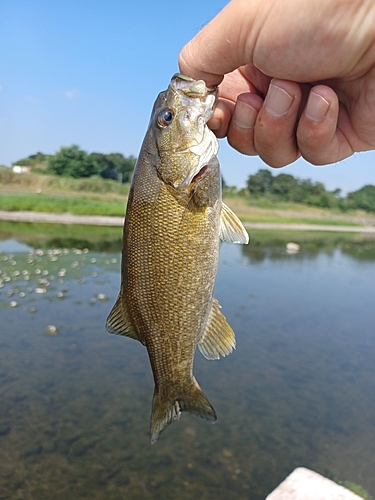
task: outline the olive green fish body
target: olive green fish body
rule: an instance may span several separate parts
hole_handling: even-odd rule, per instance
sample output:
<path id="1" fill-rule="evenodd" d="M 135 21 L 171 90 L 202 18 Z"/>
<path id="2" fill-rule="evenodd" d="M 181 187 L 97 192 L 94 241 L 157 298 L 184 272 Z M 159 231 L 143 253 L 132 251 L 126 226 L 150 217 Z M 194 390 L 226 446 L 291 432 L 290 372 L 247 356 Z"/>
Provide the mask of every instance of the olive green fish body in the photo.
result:
<path id="1" fill-rule="evenodd" d="M 142 342 L 147 347 L 155 382 L 155 387 L 151 420 L 151 441 L 155 442 L 163 429 L 172 421 L 179 418 L 181 411 L 189 411 L 214 422 L 217 415 L 193 377 L 193 362 L 197 344 L 206 357 L 214 359 L 230 353 L 235 345 L 234 334 L 221 313 L 219 303 L 212 297 L 218 263 L 220 237 L 232 241 L 246 241 L 247 235 L 236 217 L 221 201 L 221 179 L 213 135 L 205 125 L 212 112 L 213 98 L 205 107 L 204 102 L 211 91 L 198 85 L 191 90 L 191 80 L 177 75 L 177 93 L 172 81 L 168 90 L 160 94 L 154 106 L 149 128 L 142 146 L 134 174 L 128 202 L 123 240 L 122 281 L 119 297 L 107 321 L 107 328 L 110 332 L 126 335 Z M 177 126 L 175 132 L 168 122 L 170 109 Z M 168 126 L 171 138 L 168 142 L 163 134 Z M 184 92 L 180 100 L 178 84 L 182 85 Z M 200 112 L 191 117 L 198 106 Z M 201 148 L 204 162 L 198 154 Z M 157 126 L 161 115 L 164 121 Z M 172 146 L 180 141 L 178 147 Z"/>

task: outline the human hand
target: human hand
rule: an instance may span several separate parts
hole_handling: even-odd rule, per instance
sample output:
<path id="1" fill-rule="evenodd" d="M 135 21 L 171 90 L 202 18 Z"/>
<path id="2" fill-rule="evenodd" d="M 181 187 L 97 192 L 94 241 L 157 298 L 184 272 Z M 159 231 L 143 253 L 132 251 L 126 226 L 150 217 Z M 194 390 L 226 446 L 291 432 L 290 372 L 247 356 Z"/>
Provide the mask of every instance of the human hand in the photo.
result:
<path id="1" fill-rule="evenodd" d="M 205 81 L 208 86 L 219 84 L 219 98 L 215 112 L 208 124 L 218 137 L 227 137 L 229 144 L 242 153 L 249 155 L 259 155 L 269 166 L 282 167 L 302 156 L 312 164 L 321 165 L 339 161 L 358 151 L 375 150 L 375 3 L 371 0 L 233 0 L 184 47 L 179 58 L 180 71 L 188 76 Z"/>

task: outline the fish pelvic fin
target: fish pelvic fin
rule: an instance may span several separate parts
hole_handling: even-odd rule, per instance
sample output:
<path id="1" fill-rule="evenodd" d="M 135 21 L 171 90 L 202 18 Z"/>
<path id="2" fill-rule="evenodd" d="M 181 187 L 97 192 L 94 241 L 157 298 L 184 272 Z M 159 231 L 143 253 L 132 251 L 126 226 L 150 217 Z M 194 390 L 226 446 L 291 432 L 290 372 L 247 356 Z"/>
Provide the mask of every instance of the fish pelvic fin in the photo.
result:
<path id="1" fill-rule="evenodd" d="M 226 204 L 222 203 L 220 218 L 220 239 L 232 243 L 247 244 L 249 241 L 249 236 L 241 221 L 239 219 L 234 213 Z"/>
<path id="2" fill-rule="evenodd" d="M 174 421 L 180 418 L 181 412 L 186 411 L 192 413 L 213 423 L 217 420 L 216 412 L 201 389 L 193 376 L 191 384 L 186 392 L 166 401 L 161 398 L 157 389 L 155 388 L 152 406 L 151 422 L 150 429 L 151 445 L 156 442 L 161 432 L 170 424 Z"/>
<path id="3" fill-rule="evenodd" d="M 235 348 L 236 344 L 234 332 L 227 322 L 225 316 L 220 312 L 221 307 L 218 301 L 214 297 L 211 310 L 208 320 L 206 328 L 202 337 L 198 344 L 198 347 L 201 353 L 208 359 L 219 359 L 220 355 L 225 356 L 231 353 Z"/>
<path id="4" fill-rule="evenodd" d="M 126 336 L 136 340 L 141 341 L 137 333 L 134 329 L 129 318 L 127 309 L 125 301 L 120 291 L 120 293 L 115 304 L 112 309 L 107 319 L 106 324 L 106 328 L 109 333 Z"/>

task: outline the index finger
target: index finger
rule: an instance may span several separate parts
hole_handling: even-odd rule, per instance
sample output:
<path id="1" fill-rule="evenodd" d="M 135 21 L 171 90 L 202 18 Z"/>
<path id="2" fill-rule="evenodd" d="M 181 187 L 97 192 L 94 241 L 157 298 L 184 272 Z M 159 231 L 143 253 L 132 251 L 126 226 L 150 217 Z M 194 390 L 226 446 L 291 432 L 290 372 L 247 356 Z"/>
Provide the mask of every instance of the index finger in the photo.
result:
<path id="1" fill-rule="evenodd" d="M 243 2 L 231 2 L 194 37 L 182 50 L 179 57 L 179 65 L 181 73 L 196 79 L 203 79 L 208 86 L 219 85 L 223 79 L 224 75 L 251 61 L 251 49 L 248 54 L 251 41 L 247 39 L 246 33 L 250 32 L 252 21 L 248 7 L 245 11 Z"/>

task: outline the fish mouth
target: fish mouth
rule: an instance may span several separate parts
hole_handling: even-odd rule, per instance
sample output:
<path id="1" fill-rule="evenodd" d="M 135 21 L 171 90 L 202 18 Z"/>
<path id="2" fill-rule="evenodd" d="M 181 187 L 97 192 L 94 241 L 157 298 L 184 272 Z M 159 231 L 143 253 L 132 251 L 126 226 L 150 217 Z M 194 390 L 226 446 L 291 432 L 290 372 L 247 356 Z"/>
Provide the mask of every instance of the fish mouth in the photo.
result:
<path id="1" fill-rule="evenodd" d="M 210 94 L 213 94 L 217 92 L 217 86 L 207 87 L 203 80 L 196 80 L 180 73 L 175 73 L 172 78 L 172 81 L 175 81 L 177 89 L 182 91 L 187 97 L 194 98 L 204 97 Z"/>
<path id="2" fill-rule="evenodd" d="M 213 114 L 213 108 L 217 98 L 218 92 L 217 87 L 207 87 L 203 80 L 195 80 L 179 73 L 176 73 L 171 80 L 170 88 L 180 97 L 187 107 L 191 103 L 191 99 L 198 99 L 202 106 L 206 107 L 206 111 L 202 116 L 206 123 Z"/>
<path id="3" fill-rule="evenodd" d="M 207 121 L 211 118 L 218 93 L 217 87 L 207 87 L 203 80 L 196 80 L 177 72 L 171 79 L 170 89 L 177 95 L 179 100 L 184 108 L 195 107 L 198 111 L 197 113 L 198 127 L 200 131 L 197 138 L 201 135 L 201 139 L 199 143 L 189 147 L 178 153 L 190 153 L 196 158 L 192 161 L 193 167 L 189 173 L 185 172 L 185 176 L 172 184 L 174 188 L 180 190 L 186 189 L 193 181 L 197 181 L 206 170 L 205 168 L 212 158 L 217 154 L 219 147 L 217 139 L 213 132 L 207 127 Z"/>

